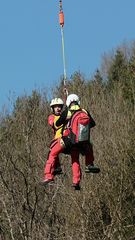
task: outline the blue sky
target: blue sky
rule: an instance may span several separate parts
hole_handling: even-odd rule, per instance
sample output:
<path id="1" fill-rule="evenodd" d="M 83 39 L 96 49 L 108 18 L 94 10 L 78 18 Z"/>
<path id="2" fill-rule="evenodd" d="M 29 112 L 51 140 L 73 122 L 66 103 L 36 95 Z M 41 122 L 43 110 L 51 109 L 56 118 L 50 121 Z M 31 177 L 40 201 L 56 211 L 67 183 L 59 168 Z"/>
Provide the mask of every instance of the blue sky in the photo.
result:
<path id="1" fill-rule="evenodd" d="M 8 104 L 10 98 L 14 101 L 17 96 L 21 96 L 25 93 L 30 94 L 33 89 L 42 90 L 44 87 L 48 92 L 54 86 L 59 83 L 59 80 L 63 73 L 62 51 L 61 44 L 61 35 L 58 18 L 59 8 L 59 0 L 0 0 L 0 111 L 4 104 Z M 64 34 L 65 40 L 66 67 L 68 79 L 76 71 L 81 71 L 86 77 L 90 77 L 96 69 L 100 67 L 102 55 L 109 52 L 117 47 L 125 41 L 128 42 L 135 40 L 135 0 L 63 0 L 63 7 L 65 18 Z"/>

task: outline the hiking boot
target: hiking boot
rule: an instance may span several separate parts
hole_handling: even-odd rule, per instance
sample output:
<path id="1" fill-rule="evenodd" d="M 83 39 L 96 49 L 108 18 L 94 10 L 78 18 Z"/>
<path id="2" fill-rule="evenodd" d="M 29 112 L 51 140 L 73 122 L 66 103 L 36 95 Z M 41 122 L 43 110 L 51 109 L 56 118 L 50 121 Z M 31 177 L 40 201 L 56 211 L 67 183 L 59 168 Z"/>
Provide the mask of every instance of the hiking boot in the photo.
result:
<path id="1" fill-rule="evenodd" d="M 72 188 L 73 186 L 75 190 L 80 190 L 80 186 L 79 183 L 75 184 L 73 182 Z"/>
<path id="2" fill-rule="evenodd" d="M 55 168 L 54 171 L 54 175 L 57 175 L 62 174 L 62 170 L 61 166 L 59 166 Z"/>
<path id="3" fill-rule="evenodd" d="M 93 165 L 89 165 L 85 167 L 85 173 L 99 173 L 100 172 L 100 168 L 99 168 L 96 166 Z"/>
<path id="4" fill-rule="evenodd" d="M 50 183 L 53 183 L 55 181 L 52 179 L 45 179 L 40 182 L 40 184 L 44 186 Z"/>

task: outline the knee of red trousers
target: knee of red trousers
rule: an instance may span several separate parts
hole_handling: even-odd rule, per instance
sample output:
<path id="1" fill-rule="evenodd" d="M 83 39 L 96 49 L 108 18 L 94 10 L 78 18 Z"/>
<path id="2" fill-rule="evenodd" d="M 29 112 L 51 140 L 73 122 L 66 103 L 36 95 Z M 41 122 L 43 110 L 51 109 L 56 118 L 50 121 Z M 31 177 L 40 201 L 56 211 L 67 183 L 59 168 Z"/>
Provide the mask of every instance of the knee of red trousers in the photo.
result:
<path id="1" fill-rule="evenodd" d="M 56 160 L 58 157 L 59 153 L 63 152 L 64 148 L 63 140 L 60 138 L 56 139 L 56 140 L 52 146 L 51 145 L 49 157 L 50 157 L 50 155 L 54 157 Z"/>

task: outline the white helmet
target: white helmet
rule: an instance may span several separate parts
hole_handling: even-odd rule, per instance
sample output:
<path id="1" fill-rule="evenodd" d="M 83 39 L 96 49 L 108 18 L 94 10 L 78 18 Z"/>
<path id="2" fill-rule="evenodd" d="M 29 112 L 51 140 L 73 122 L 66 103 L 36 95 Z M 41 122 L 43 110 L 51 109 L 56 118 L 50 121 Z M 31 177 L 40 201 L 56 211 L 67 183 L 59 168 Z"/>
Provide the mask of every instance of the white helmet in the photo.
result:
<path id="1" fill-rule="evenodd" d="M 78 104 L 79 105 L 80 105 L 80 101 L 78 96 L 75 94 L 71 94 L 67 97 L 66 104 L 68 108 L 72 102 L 77 102 Z"/>
<path id="2" fill-rule="evenodd" d="M 56 99 L 52 99 L 50 105 L 52 107 L 56 105 L 62 105 L 63 107 L 64 103 L 63 100 L 60 98 L 54 98 Z"/>

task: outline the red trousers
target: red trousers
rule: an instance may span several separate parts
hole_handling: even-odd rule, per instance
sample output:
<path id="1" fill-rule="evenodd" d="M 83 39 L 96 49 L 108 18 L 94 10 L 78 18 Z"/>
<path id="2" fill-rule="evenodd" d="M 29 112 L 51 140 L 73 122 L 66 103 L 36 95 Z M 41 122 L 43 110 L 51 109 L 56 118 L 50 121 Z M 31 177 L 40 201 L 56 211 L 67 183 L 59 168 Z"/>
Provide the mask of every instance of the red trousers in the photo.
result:
<path id="1" fill-rule="evenodd" d="M 59 161 L 59 157 L 58 157 L 60 153 L 62 153 L 64 149 L 64 147 L 61 143 L 61 139 L 59 138 L 54 141 L 52 143 L 50 147 L 50 150 L 47 161 L 46 162 L 44 169 L 44 178 L 47 179 L 54 179 L 54 171 L 55 167 Z"/>
<path id="2" fill-rule="evenodd" d="M 94 159 L 92 145 L 88 143 L 85 143 L 78 147 L 73 147 L 70 154 L 71 154 L 72 168 L 72 174 L 73 180 L 72 178 L 73 183 L 77 184 L 80 182 L 81 178 L 81 172 L 79 160 L 80 148 L 83 150 L 83 155 L 85 155 L 85 163 L 86 165 L 93 164 Z M 61 144 L 61 140 L 62 139 L 58 138 L 51 144 L 50 151 L 44 169 L 44 178 L 47 179 L 54 179 L 54 172 L 55 166 L 57 163 L 59 159 L 58 160 L 58 155 L 64 151 L 64 146 L 65 145 Z"/>

